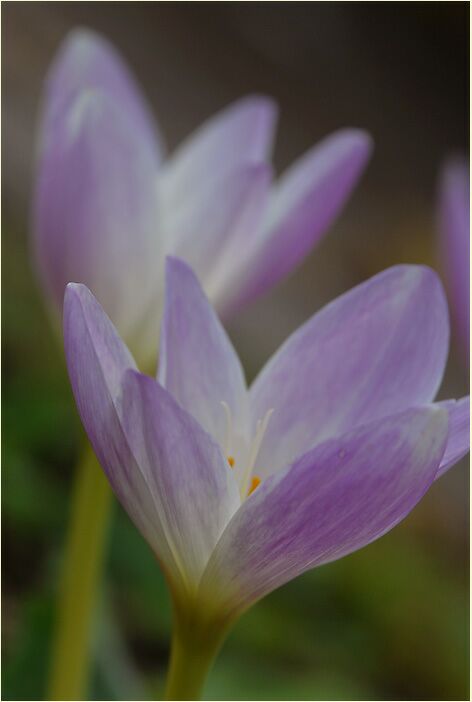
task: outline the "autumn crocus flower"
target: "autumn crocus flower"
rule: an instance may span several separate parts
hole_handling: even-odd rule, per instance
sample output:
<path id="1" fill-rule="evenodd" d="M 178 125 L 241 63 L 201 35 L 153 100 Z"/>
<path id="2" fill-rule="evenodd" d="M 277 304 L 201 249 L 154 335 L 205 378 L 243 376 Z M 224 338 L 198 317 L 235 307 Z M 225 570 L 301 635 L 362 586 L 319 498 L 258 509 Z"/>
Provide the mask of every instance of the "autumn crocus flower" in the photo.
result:
<path id="1" fill-rule="evenodd" d="M 470 307 L 470 231 L 469 220 L 470 216 L 469 167 L 465 159 L 455 158 L 446 163 L 442 171 L 440 181 L 440 199 L 439 218 L 441 263 L 444 271 L 451 310 L 452 319 L 458 342 L 467 363 L 469 362 L 469 339 L 470 331 L 469 327 Z"/>
<path id="2" fill-rule="evenodd" d="M 236 353 L 192 271 L 182 261 L 168 258 L 158 381 L 137 371 L 131 355 L 92 294 L 83 285 L 69 284 L 65 295 L 64 329 L 67 364 L 79 412 L 92 444 L 116 494 L 160 561 L 173 593 L 177 624 L 169 696 L 192 700 L 196 689 L 181 689 L 178 684 L 204 668 L 205 651 L 214 651 L 226 626 L 259 598 L 306 570 L 355 551 L 388 531 L 407 515 L 433 482 L 468 450 L 468 399 L 432 403 L 442 379 L 447 354 L 449 333 L 446 301 L 436 273 L 419 265 L 390 268 L 335 300 L 294 333 L 271 359 L 248 390 Z"/>
<path id="3" fill-rule="evenodd" d="M 61 310 L 65 286 L 71 280 L 87 284 L 139 358 L 148 362 L 154 355 L 162 305 L 164 255 L 173 254 L 187 260 L 197 273 L 219 314 L 228 315 L 270 288 L 293 269 L 317 243 L 342 208 L 362 172 L 371 150 L 371 138 L 361 129 L 344 129 L 332 134 L 298 160 L 274 184 L 270 160 L 277 110 L 273 100 L 262 96 L 245 96 L 206 122 L 166 159 L 161 135 L 144 98 L 125 64 L 106 40 L 89 31 L 76 30 L 65 40 L 50 70 L 44 95 L 34 213 L 35 256 L 47 298 Z"/>

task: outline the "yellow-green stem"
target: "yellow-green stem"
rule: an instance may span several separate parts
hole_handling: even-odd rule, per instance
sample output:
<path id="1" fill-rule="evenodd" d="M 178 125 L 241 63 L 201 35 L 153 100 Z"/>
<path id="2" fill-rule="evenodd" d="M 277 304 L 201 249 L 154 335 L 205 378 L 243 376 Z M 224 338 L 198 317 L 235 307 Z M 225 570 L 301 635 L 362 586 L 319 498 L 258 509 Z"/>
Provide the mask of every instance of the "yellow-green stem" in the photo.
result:
<path id="1" fill-rule="evenodd" d="M 191 612 L 184 613 L 180 610 L 174 610 L 174 626 L 172 640 L 170 661 L 164 698 L 166 700 L 200 700 L 206 679 L 229 628 L 228 625 L 208 622 L 200 618 L 196 612 L 194 617 Z"/>
<path id="2" fill-rule="evenodd" d="M 113 501 L 113 494 L 90 446 L 88 446 L 77 466 L 73 490 L 72 503 L 65 548 L 61 585 L 58 602 L 55 637 L 53 645 L 48 694 L 49 700 L 82 700 L 86 698 L 91 658 L 91 642 L 98 588 L 102 573 L 106 539 Z"/>

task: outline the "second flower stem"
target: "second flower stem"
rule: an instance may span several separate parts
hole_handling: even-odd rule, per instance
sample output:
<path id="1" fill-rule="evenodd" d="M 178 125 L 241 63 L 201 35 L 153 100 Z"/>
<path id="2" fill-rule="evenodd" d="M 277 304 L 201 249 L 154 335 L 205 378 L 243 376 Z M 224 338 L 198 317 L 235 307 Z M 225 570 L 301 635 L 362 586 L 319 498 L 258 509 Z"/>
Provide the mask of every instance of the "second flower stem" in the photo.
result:
<path id="1" fill-rule="evenodd" d="M 113 494 L 92 450 L 89 445 L 77 467 L 73 489 L 72 503 L 65 548 L 61 585 L 58 602 L 55 637 L 53 645 L 48 694 L 47 700 L 85 700 L 90 669 L 92 633 L 98 591 L 103 569 L 104 552 L 113 501 Z"/>

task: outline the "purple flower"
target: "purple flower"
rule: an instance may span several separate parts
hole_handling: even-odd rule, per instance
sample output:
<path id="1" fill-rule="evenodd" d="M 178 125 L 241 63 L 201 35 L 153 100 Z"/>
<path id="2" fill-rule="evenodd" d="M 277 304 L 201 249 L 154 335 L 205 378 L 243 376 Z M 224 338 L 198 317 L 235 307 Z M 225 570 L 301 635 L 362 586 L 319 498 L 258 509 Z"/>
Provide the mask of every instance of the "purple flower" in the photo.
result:
<path id="1" fill-rule="evenodd" d="M 457 158 L 446 163 L 441 173 L 440 186 L 440 206 L 439 217 L 441 262 L 443 266 L 450 303 L 452 319 L 459 344 L 462 348 L 467 364 L 469 360 L 470 274 L 469 266 L 470 250 L 470 238 L 469 221 L 470 213 L 469 190 L 469 168 L 466 160 Z"/>
<path id="2" fill-rule="evenodd" d="M 195 597 L 198 607 L 230 620 L 267 593 L 306 570 L 341 557 L 380 537 L 406 516 L 434 481 L 469 450 L 469 398 L 433 403 L 442 378 L 448 350 L 449 329 L 446 300 L 437 275 L 421 266 L 399 266 L 386 270 L 332 302 L 296 331 L 266 365 L 248 391 L 238 357 L 191 269 L 180 260 L 168 258 L 158 380 L 139 373 L 130 354 L 94 297 L 83 285 L 71 284 L 66 289 L 64 316 L 65 349 L 71 382 L 82 421 L 112 487 L 160 561 L 178 603 Z"/>
<path id="3" fill-rule="evenodd" d="M 107 40 L 81 29 L 68 36 L 50 70 L 46 86 L 39 145 L 40 149 L 34 213 L 35 252 L 41 278 L 49 299 L 60 309 L 66 284 L 72 280 L 83 282 L 93 291 L 125 339 L 131 344 L 141 359 L 148 359 L 155 349 L 162 306 L 164 259 L 168 253 L 184 259 L 194 268 L 219 313 L 227 316 L 271 287 L 292 270 L 318 242 L 345 203 L 364 168 L 371 151 L 371 138 L 361 129 L 343 129 L 331 135 L 297 161 L 282 177 L 272 184 L 272 170 L 269 164 L 277 110 L 272 100 L 261 96 L 244 97 L 205 123 L 165 161 L 162 141 L 147 105 L 128 69 Z"/>

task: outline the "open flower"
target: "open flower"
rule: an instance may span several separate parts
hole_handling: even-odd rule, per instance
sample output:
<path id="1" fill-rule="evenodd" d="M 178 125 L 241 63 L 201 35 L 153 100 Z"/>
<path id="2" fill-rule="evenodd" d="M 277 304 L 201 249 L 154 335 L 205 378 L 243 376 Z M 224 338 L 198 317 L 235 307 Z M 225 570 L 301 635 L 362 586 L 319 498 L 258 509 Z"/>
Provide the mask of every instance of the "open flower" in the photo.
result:
<path id="1" fill-rule="evenodd" d="M 371 151 L 371 138 L 359 129 L 343 129 L 329 136 L 302 157 L 273 184 L 270 158 L 277 111 L 272 99 L 261 96 L 244 97 L 206 122 L 168 158 L 164 158 L 163 142 L 146 103 L 126 66 L 108 42 L 90 31 L 76 30 L 67 38 L 50 70 L 46 86 L 39 144 L 40 148 L 33 220 L 36 260 L 47 296 L 58 309 L 62 308 L 65 285 L 72 280 L 86 284 L 97 297 L 120 332 L 142 361 L 154 356 L 162 306 L 164 258 L 168 253 L 184 259 L 193 267 L 219 314 L 228 315 L 265 291 L 291 271 L 318 242 L 345 203 L 364 168 Z"/>
<path id="2" fill-rule="evenodd" d="M 84 426 L 114 491 L 160 560 L 177 602 L 196 602 L 198 610 L 230 621 L 258 599 L 304 571 L 355 551 L 388 531 L 409 513 L 433 482 L 468 451 L 469 398 L 431 404 L 440 385 L 447 356 L 449 331 L 446 301 L 436 273 L 421 266 L 400 266 L 388 269 L 329 304 L 289 338 L 247 390 L 241 366 L 225 332 L 192 271 L 181 260 L 167 260 L 165 304 L 162 326 L 158 381 L 137 371 L 132 357 L 98 303 L 84 285 L 70 284 L 66 289 L 64 316 L 65 349 L 72 387 Z"/>
<path id="3" fill-rule="evenodd" d="M 450 303 L 452 320 L 459 344 L 467 364 L 469 361 L 469 339 L 470 331 L 469 327 L 470 309 L 470 229 L 469 222 L 470 212 L 469 189 L 469 168 L 465 159 L 457 158 L 447 162 L 442 170 L 440 182 L 439 224 L 441 263 L 443 267 L 446 280 L 446 287 Z"/>

